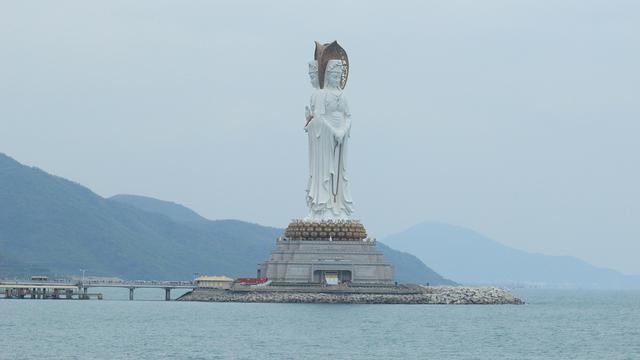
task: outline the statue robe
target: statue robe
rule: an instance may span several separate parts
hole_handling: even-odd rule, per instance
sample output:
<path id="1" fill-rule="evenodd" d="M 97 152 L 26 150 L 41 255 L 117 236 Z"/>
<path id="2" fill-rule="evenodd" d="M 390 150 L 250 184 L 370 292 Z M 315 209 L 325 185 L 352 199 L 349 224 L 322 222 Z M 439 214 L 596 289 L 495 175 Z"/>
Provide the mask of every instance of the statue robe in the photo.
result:
<path id="1" fill-rule="evenodd" d="M 310 174 L 307 189 L 307 204 L 309 208 L 309 220 L 348 219 L 353 211 L 352 201 L 347 170 L 347 159 L 351 122 L 347 101 L 341 92 L 328 90 L 317 90 L 313 95 L 311 101 L 311 111 L 313 118 L 306 128 L 309 138 L 309 164 Z"/>

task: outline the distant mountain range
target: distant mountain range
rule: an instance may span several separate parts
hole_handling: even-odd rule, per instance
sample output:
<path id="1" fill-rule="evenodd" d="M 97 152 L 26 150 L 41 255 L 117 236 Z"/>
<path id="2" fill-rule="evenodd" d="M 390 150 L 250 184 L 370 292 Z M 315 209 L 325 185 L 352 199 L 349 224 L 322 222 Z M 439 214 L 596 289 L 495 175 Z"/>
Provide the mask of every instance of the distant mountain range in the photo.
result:
<path id="1" fill-rule="evenodd" d="M 39 169 L 23 165 L 0 152 L 0 278 L 17 276 L 24 277 L 34 274 L 78 274 L 81 268 L 87 269 L 87 275 L 114 276 L 131 279 L 191 279 L 195 273 L 224 274 L 231 276 L 254 276 L 257 264 L 266 260 L 283 230 L 235 220 L 208 220 L 189 209 L 178 204 L 135 195 L 120 195 L 105 199 L 76 183 L 49 174 Z M 394 267 L 397 280 L 401 282 L 443 284 L 454 284 L 449 280 L 443 278 L 412 255 L 400 252 L 379 243 L 379 248 Z"/>
<path id="2" fill-rule="evenodd" d="M 116 195 L 109 199 L 128 204 L 143 210 L 164 215 L 194 227 L 209 228 L 223 222 L 236 224 L 235 234 L 240 235 L 244 238 L 262 237 L 260 230 L 262 226 L 235 220 L 212 221 L 205 218 L 190 209 L 178 204 L 147 197 L 132 195 Z M 440 284 L 456 284 L 452 281 L 444 278 L 425 265 L 413 255 L 395 250 L 378 241 L 377 247 L 384 254 L 386 261 L 393 265 L 396 279 L 401 282 Z M 258 263 L 266 260 L 273 247 L 276 236 L 269 238 L 266 255 L 260 257 Z M 279 237 L 284 233 L 284 229 L 275 229 Z"/>
<path id="3" fill-rule="evenodd" d="M 190 279 L 194 273 L 221 274 L 232 276 L 254 276 L 257 264 L 267 259 L 277 238 L 284 230 L 235 220 L 209 220 L 180 204 L 134 195 L 118 195 L 111 198 L 100 197 L 81 185 L 21 164 L 0 152 L 0 278 L 38 274 L 78 274 L 81 268 L 88 269 L 87 274 L 99 276 L 115 276 L 131 279 Z M 451 279 L 464 284 L 490 284 L 502 286 L 612 288 L 640 287 L 640 276 L 625 275 L 613 270 L 598 268 L 574 257 L 534 254 L 508 247 L 466 228 L 440 223 L 422 223 L 378 242 L 378 246 L 394 269 L 398 282 L 452 284 Z"/>
<path id="4" fill-rule="evenodd" d="M 427 222 L 417 225 L 397 234 L 385 238 L 384 242 L 393 247 L 413 254 L 431 266 L 444 276 L 465 284 L 490 284 L 506 286 L 569 288 L 640 288 L 640 276 L 626 275 L 613 270 L 596 267 L 578 258 L 567 256 L 551 256 L 530 253 L 503 245 L 469 229 L 447 224 Z"/>

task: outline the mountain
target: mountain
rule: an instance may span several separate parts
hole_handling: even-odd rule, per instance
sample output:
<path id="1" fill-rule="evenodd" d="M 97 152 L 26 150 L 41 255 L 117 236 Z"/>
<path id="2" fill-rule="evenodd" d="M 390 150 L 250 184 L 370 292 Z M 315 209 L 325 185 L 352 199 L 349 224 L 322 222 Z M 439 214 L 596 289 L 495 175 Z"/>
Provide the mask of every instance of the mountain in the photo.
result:
<path id="1" fill-rule="evenodd" d="M 165 215 L 177 221 L 185 222 L 197 227 L 222 226 L 229 228 L 228 233 L 237 235 L 241 238 L 249 238 L 261 235 L 257 232 L 261 226 L 233 220 L 208 220 L 182 205 L 152 198 L 135 195 L 122 195 L 112 196 L 110 199 L 134 206 L 144 210 Z M 456 283 L 444 278 L 423 263 L 416 257 L 408 253 L 397 251 L 379 242 L 377 242 L 378 249 L 384 254 L 386 261 L 394 266 L 395 276 L 398 281 L 405 283 L 426 283 L 448 285 L 452 285 Z M 271 247 L 267 251 L 260 261 L 264 261 L 268 257 Z M 277 229 L 278 236 L 282 234 L 285 230 Z"/>
<path id="2" fill-rule="evenodd" d="M 397 249 L 415 254 L 419 259 L 431 266 L 444 276 L 465 284 L 487 284 L 517 286 L 556 287 L 613 288 L 640 287 L 640 276 L 625 275 L 613 270 L 600 268 L 574 257 L 564 256 L 552 256 L 530 253 L 503 245 L 476 232 L 462 227 L 439 223 L 426 222 L 384 239 L 385 243 Z"/>
<path id="3" fill-rule="evenodd" d="M 0 278 L 16 276 L 25 277 L 35 274 L 78 274 L 81 268 L 87 270 L 87 276 L 115 276 L 131 279 L 191 279 L 194 273 L 221 274 L 232 276 L 254 276 L 257 264 L 267 259 L 276 239 L 283 230 L 235 220 L 210 221 L 187 208 L 174 203 L 132 195 L 122 195 L 106 199 L 79 184 L 21 164 L 0 152 Z M 386 248 L 384 253 L 394 260 L 399 282 L 448 283 L 414 257 Z"/>
<path id="4" fill-rule="evenodd" d="M 109 275 L 131 278 L 187 279 L 192 277 L 194 272 L 226 273 L 232 275 L 252 275 L 258 258 L 268 250 L 273 239 L 280 231 L 276 229 L 261 226 L 260 233 L 252 237 L 240 239 L 226 223 L 202 228 L 196 228 L 174 221 L 167 216 L 142 210 L 120 202 L 102 198 L 81 185 L 46 173 L 36 168 L 27 167 L 4 155 L 0 155 L 0 253 L 4 254 L 3 267 L 12 269 L 8 276 L 25 275 L 46 269 L 51 273 L 77 274 L 80 268 L 88 269 L 87 274 L 98 275 Z M 23 264 L 17 268 L 9 264 Z"/>

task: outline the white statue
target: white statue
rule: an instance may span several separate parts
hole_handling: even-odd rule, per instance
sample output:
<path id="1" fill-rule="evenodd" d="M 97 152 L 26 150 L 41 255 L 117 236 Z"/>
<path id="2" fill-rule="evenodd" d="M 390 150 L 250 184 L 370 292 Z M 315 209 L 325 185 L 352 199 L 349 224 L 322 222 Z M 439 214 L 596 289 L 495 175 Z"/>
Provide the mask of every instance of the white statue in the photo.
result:
<path id="1" fill-rule="evenodd" d="M 325 52 L 325 58 L 316 50 L 317 61 L 309 64 L 309 73 L 314 91 L 311 97 L 310 105 L 306 109 L 306 121 L 305 129 L 308 133 L 309 141 L 309 164 L 310 174 L 307 189 L 307 205 L 309 209 L 309 214 L 306 219 L 314 221 L 342 219 L 349 219 L 353 211 L 347 168 L 348 141 L 350 136 L 351 123 L 350 114 L 346 99 L 343 93 L 343 88 L 346 83 L 346 52 L 335 43 L 325 44 L 322 50 L 336 46 L 344 55 L 344 59 L 335 58 L 337 53 Z M 317 68 L 321 71 L 325 70 L 324 74 L 312 71 Z"/>

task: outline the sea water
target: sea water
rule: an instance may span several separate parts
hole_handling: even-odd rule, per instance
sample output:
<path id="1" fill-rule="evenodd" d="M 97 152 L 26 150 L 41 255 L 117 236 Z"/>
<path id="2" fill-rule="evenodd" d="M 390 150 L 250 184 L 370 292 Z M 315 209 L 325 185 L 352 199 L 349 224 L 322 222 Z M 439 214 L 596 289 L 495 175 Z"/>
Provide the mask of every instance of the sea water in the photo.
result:
<path id="1" fill-rule="evenodd" d="M 640 359 L 640 291 L 568 290 L 514 290 L 528 304 L 522 305 L 368 305 L 206 303 L 162 301 L 165 293 L 160 290 L 136 291 L 136 301 L 128 301 L 128 290 L 106 289 L 104 301 L 0 299 L 0 359 L 30 358 L 77 359 L 413 359 Z"/>

